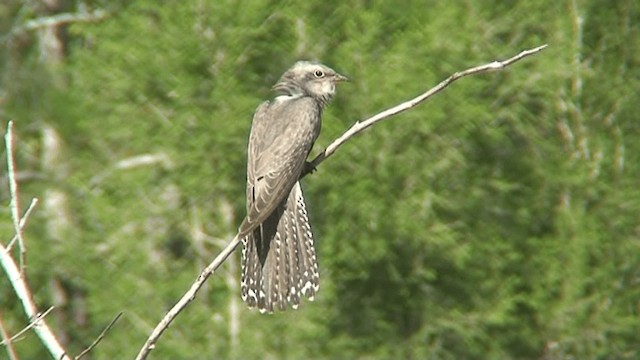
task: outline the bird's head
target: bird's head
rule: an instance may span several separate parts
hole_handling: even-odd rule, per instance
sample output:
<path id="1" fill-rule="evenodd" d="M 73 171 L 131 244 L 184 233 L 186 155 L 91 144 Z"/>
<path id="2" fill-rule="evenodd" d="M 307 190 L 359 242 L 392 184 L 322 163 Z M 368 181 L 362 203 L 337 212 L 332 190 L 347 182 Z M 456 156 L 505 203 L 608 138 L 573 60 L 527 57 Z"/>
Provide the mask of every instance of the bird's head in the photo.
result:
<path id="1" fill-rule="evenodd" d="M 339 74 L 332 69 L 324 65 L 317 63 L 305 61 L 300 61 L 284 73 L 278 82 L 273 88 L 286 94 L 292 96 L 309 96 L 319 101 L 324 105 L 330 101 L 335 93 L 335 85 L 339 82 L 349 80 L 344 76 Z"/>

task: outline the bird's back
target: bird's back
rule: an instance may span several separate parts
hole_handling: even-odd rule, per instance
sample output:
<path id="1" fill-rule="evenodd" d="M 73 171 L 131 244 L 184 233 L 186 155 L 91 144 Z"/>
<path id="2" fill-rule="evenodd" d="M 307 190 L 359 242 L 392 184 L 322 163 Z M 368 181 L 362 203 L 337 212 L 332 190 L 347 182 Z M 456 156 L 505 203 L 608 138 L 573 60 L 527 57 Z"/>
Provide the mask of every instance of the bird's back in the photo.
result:
<path id="1" fill-rule="evenodd" d="M 266 102 L 259 107 L 254 116 L 249 143 L 247 170 L 247 215 L 239 230 L 246 234 L 267 218 L 280 202 L 284 201 L 303 170 L 305 161 L 315 142 L 320 132 L 322 110 L 313 99 L 306 97 L 292 97 L 288 99 L 277 99 L 270 103 Z"/>

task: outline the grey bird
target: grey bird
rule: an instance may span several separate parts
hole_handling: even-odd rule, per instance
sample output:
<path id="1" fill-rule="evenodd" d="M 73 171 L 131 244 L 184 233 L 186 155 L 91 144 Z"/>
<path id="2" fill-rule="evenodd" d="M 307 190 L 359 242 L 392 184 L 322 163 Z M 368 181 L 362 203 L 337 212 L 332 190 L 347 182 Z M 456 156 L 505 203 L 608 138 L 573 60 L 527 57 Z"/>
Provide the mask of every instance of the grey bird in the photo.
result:
<path id="1" fill-rule="evenodd" d="M 300 303 L 302 295 L 312 301 L 319 288 L 319 276 L 314 241 L 299 180 L 303 172 L 310 170 L 307 158 L 320 132 L 322 111 L 334 96 L 336 84 L 347 79 L 330 68 L 318 63 L 300 61 L 284 73 L 273 89 L 283 94 L 271 102 L 266 101 L 258 107 L 254 116 L 248 146 L 247 179 L 246 195 L 247 199 L 247 214 L 239 228 L 238 238 L 243 239 L 242 263 L 241 296 L 250 308 L 258 308 L 262 313 L 287 309 L 289 303 L 295 309 Z"/>

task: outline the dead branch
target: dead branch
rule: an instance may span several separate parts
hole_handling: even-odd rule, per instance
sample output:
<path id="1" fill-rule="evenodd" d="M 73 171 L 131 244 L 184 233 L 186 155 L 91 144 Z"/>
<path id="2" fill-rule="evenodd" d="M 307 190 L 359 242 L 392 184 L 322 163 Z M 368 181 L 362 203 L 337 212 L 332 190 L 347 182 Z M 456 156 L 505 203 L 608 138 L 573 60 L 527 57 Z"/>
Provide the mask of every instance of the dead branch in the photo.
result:
<path id="1" fill-rule="evenodd" d="M 16 264 L 10 253 L 4 246 L 0 244 L 0 264 L 4 269 L 9 281 L 13 287 L 16 294 L 21 302 L 25 312 L 30 320 L 30 324 L 25 329 L 33 328 L 35 332 L 47 349 L 53 358 L 61 360 L 70 360 L 66 353 L 44 319 L 44 314 L 38 312 L 26 280 L 26 272 L 21 271 Z M 32 204 L 24 217 L 20 218 L 18 206 L 18 190 L 17 183 L 15 179 L 15 165 L 13 157 L 13 122 L 10 121 L 7 128 L 6 140 L 7 154 L 8 172 L 11 194 L 11 210 L 17 238 L 21 239 L 22 231 L 33 206 L 38 202 L 32 200 Z M 21 254 L 25 248 L 21 247 Z"/>
<path id="2" fill-rule="evenodd" d="M 548 46 L 543 45 L 532 49 L 524 51 L 506 60 L 493 62 L 464 70 L 453 74 L 436 86 L 415 98 L 377 114 L 361 122 L 357 122 L 341 136 L 332 143 L 319 155 L 312 161 L 312 165 L 316 166 L 333 154 L 343 144 L 352 137 L 375 124 L 394 115 L 412 108 L 441 91 L 460 78 L 471 75 L 493 71 L 501 70 L 514 63 L 526 57 L 537 53 Z M 236 235 L 220 253 L 198 276 L 189 289 L 182 297 L 167 313 L 153 330 L 138 354 L 136 360 L 146 359 L 150 352 L 154 349 L 159 338 L 179 313 L 193 300 L 198 291 L 206 281 L 237 247 L 241 239 Z"/>
<path id="3" fill-rule="evenodd" d="M 351 138 L 368 128 L 377 123 L 414 107 L 443 90 L 455 81 L 463 77 L 475 74 L 501 70 L 521 59 L 539 52 L 546 48 L 546 44 L 535 48 L 524 51 L 506 60 L 493 62 L 475 67 L 459 72 L 453 74 L 428 91 L 412 99 L 377 114 L 363 121 L 358 121 L 340 137 L 333 142 L 322 152 L 311 161 L 313 168 L 317 167 L 320 163 L 330 156 L 334 154 L 337 149 Z M 303 174 L 303 176 L 307 175 L 308 173 Z"/>
<path id="4" fill-rule="evenodd" d="M 11 31 L 14 33 L 24 32 L 24 31 L 40 29 L 46 27 L 64 25 L 77 22 L 96 22 L 102 20 L 110 14 L 102 9 L 98 9 L 91 12 L 83 11 L 76 13 L 62 13 L 46 17 L 42 17 L 30 20 L 26 22 L 21 26 Z"/>

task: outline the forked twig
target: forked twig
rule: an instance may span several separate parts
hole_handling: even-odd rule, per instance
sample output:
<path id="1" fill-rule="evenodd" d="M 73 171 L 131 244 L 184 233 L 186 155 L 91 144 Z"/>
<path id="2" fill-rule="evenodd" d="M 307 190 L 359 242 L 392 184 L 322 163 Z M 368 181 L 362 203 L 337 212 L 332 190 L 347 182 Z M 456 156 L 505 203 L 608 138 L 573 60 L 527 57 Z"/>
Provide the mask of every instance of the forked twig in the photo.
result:
<path id="1" fill-rule="evenodd" d="M 37 198 L 33 198 L 29 206 L 25 212 L 25 213 L 21 219 L 19 225 L 21 229 L 25 229 L 24 228 L 29 217 L 31 213 L 35 207 L 38 203 L 38 199 Z M 10 252 L 14 244 L 18 239 L 18 235 L 16 233 L 12 239 L 7 246 L 6 251 L 6 252 Z"/>

